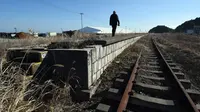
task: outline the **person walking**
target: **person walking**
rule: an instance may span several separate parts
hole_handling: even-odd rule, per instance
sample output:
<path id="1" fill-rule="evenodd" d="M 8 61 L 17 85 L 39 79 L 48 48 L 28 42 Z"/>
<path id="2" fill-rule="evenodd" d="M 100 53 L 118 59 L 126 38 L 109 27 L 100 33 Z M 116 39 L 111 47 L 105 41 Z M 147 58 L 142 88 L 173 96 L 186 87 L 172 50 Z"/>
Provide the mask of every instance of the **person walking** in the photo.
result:
<path id="1" fill-rule="evenodd" d="M 110 17 L 110 24 L 112 27 L 112 37 L 116 36 L 115 35 L 116 29 L 118 24 L 118 26 L 120 26 L 120 22 L 118 16 L 114 10 L 113 13 Z"/>

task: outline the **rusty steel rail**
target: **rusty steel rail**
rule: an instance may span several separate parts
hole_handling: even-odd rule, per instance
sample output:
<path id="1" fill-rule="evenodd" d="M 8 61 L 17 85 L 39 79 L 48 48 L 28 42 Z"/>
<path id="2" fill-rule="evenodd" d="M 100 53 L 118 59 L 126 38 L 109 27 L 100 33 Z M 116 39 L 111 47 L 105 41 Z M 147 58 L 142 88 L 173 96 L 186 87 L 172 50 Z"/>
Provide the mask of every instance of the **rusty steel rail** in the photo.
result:
<path id="1" fill-rule="evenodd" d="M 124 92 L 118 108 L 117 111 L 117 112 L 121 112 L 125 111 L 128 103 L 129 98 L 129 94 L 132 90 L 133 84 L 133 80 L 134 82 L 136 74 L 138 66 L 138 65 L 141 55 L 142 51 L 141 51 L 138 57 L 136 63 L 135 61 L 135 65 L 132 72 L 129 80 L 125 90 Z"/>
<path id="2" fill-rule="evenodd" d="M 169 74 L 170 79 L 172 80 L 175 85 L 173 86 L 176 87 L 176 91 L 180 93 L 180 98 L 181 102 L 179 103 L 182 103 L 185 108 L 188 109 L 188 112 L 199 112 L 196 106 L 189 95 L 186 91 L 182 84 L 181 83 L 178 79 L 176 75 L 175 75 L 173 71 L 166 60 L 165 59 L 163 55 L 157 45 L 155 41 L 155 40 L 154 41 L 152 38 L 153 44 L 155 48 L 158 52 L 159 57 L 160 56 L 164 63 L 164 65 Z"/>

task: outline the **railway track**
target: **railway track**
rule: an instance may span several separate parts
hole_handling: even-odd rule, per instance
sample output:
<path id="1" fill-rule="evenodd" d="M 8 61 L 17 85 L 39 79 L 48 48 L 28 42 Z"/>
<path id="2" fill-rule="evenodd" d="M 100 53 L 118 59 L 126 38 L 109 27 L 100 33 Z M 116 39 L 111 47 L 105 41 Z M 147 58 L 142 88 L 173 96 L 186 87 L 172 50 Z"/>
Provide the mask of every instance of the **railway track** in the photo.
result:
<path id="1" fill-rule="evenodd" d="M 136 62 L 134 63 L 132 67 L 124 67 L 124 71 L 120 73 L 118 78 L 116 78 L 112 88 L 109 89 L 107 94 L 97 106 L 96 111 L 113 112 L 141 112 L 145 111 L 152 112 L 200 112 L 199 104 L 200 98 L 200 93 L 192 88 L 190 81 L 186 79 L 179 66 L 171 60 L 169 56 L 165 53 L 162 53 L 158 47 L 155 41 L 152 39 L 151 51 L 147 53 L 141 52 L 138 57 Z"/>

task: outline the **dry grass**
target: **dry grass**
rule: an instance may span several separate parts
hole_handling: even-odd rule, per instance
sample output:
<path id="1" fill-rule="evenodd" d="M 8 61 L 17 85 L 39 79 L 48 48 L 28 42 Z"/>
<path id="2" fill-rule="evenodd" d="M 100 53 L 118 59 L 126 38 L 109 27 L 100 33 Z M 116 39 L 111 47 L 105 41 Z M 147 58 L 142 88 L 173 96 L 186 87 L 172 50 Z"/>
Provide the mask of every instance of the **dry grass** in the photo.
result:
<path id="1" fill-rule="evenodd" d="M 173 59 L 175 61 L 182 66 L 180 67 L 183 68 L 183 71 L 186 75 L 192 82 L 194 86 L 200 88 L 200 68 L 199 70 L 200 62 L 200 46 L 199 41 L 200 43 L 200 38 L 196 36 L 192 36 L 183 34 L 164 34 L 160 35 L 156 35 L 153 37 L 157 37 L 157 41 L 161 44 L 158 45 L 162 48 L 162 50 L 168 53 Z"/>
<path id="2" fill-rule="evenodd" d="M 46 81 L 45 83 L 41 85 L 34 82 L 31 78 L 32 77 L 25 76 L 26 71 L 23 71 L 19 66 L 11 65 L 11 63 L 8 67 L 4 68 L 1 69 L 0 76 L 0 111 L 3 112 L 34 112 L 32 111 L 41 112 L 50 111 L 55 112 L 53 111 L 61 112 L 64 110 L 62 109 L 69 110 L 67 109 L 73 110 L 73 105 L 74 105 L 71 101 L 69 93 L 70 87 L 71 86 L 67 84 L 62 88 L 60 88 L 54 84 L 53 84 L 51 80 Z"/>
<path id="3" fill-rule="evenodd" d="M 7 48 L 12 47 L 25 47 L 30 48 L 34 46 L 39 46 L 44 44 L 48 44 L 52 42 L 65 40 L 67 38 L 57 37 L 51 37 L 53 38 L 48 38 L 16 39 L 0 39 L 0 44 L 1 58 L 0 63 L 1 61 L 0 68 L 0 111 L 3 112 L 31 112 L 35 110 L 36 111 L 42 112 L 45 110 L 49 110 L 47 111 L 54 110 L 59 111 L 59 107 L 58 105 L 66 102 L 69 97 L 69 86 L 66 85 L 64 88 L 60 88 L 52 83 L 50 80 L 45 82 L 43 85 L 34 84 L 27 90 L 24 89 L 33 82 L 29 77 L 25 76 L 25 75 L 27 71 L 23 71 L 20 67 L 13 64 L 11 64 L 5 68 L 4 63 L 5 65 L 5 61 L 4 59 L 6 51 Z M 24 97 L 30 95 L 30 93 L 36 93 L 39 92 L 39 97 L 30 97 L 25 101 L 24 102 Z M 53 95 L 50 102 L 44 102 L 44 98 L 49 95 Z M 46 91 L 47 87 L 52 87 L 51 91 Z M 59 100 L 63 102 L 62 103 L 57 101 Z M 50 108 L 51 106 L 57 108 Z"/>
<path id="4" fill-rule="evenodd" d="M 26 102 L 23 101 L 23 92 L 24 88 L 23 79 L 24 79 L 23 77 L 24 73 L 19 67 L 15 66 L 8 66 L 7 68 L 1 69 L 0 78 L 0 111 L 5 112 L 18 112 L 27 111 L 31 111 L 36 108 L 34 107 L 33 106 L 34 101 L 30 101 Z"/>

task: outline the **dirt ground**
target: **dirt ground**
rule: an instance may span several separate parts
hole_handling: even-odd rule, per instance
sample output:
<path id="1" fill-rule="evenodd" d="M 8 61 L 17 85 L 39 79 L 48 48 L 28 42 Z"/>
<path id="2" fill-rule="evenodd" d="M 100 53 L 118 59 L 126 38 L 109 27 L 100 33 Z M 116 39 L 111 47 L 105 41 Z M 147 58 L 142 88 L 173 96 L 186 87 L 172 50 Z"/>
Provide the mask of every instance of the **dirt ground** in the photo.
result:
<path id="1" fill-rule="evenodd" d="M 194 88 L 199 90 L 200 88 L 200 68 L 199 70 L 200 64 L 200 36 L 195 36 L 183 34 L 155 34 L 150 36 L 156 38 L 156 39 L 163 51 L 164 51 L 171 56 L 174 61 L 180 65 L 187 78 L 189 78 L 192 83 Z"/>

